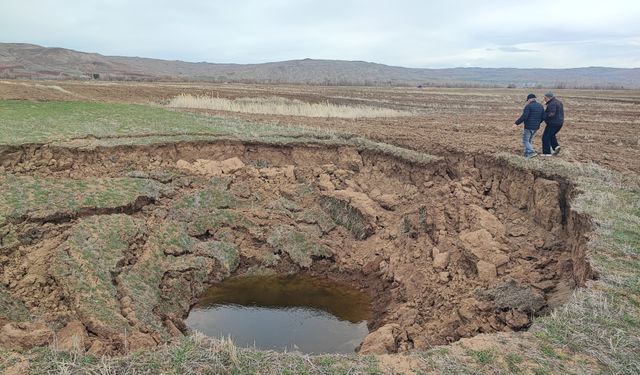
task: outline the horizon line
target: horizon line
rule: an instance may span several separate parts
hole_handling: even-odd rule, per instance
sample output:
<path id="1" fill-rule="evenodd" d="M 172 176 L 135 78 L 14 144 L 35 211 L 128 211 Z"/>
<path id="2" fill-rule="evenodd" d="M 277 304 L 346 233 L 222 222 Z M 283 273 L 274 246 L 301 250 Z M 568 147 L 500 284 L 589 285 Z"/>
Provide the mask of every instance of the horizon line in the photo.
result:
<path id="1" fill-rule="evenodd" d="M 63 49 L 79 53 L 100 55 L 105 57 L 126 58 L 134 58 L 176 62 L 194 64 L 233 65 L 261 65 L 277 63 L 309 61 L 352 62 L 388 66 L 386 67 L 396 68 L 418 70 L 440 70 L 463 69 L 482 69 L 493 70 L 503 69 L 526 70 L 555 70 L 600 69 L 608 69 L 629 70 L 640 69 L 640 67 L 628 67 L 592 66 L 567 67 L 557 68 L 533 67 L 510 67 L 506 66 L 498 67 L 466 66 L 438 67 L 413 67 L 387 64 L 373 61 L 340 59 L 322 58 L 313 58 L 309 57 L 251 63 L 223 62 L 197 61 L 152 57 L 128 55 L 110 55 L 97 52 L 88 52 L 65 47 L 53 46 L 47 46 L 25 42 L 0 42 L 0 44 L 26 45 L 49 49 Z"/>

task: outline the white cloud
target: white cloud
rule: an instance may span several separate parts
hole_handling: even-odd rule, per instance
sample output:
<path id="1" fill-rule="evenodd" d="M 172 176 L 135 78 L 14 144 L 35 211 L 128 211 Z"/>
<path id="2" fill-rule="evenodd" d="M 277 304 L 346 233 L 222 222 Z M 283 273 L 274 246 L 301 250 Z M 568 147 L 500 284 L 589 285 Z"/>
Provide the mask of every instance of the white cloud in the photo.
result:
<path id="1" fill-rule="evenodd" d="M 482 66 L 491 67 L 570 67 L 599 65 L 634 67 L 639 66 L 640 23 L 636 21 L 640 10 L 640 1 L 544 0 L 530 2 L 499 0 L 490 2 L 470 1 L 445 2 L 360 0 L 324 1 L 298 0 L 236 0 L 232 2 L 197 0 L 170 1 L 166 0 L 112 1 L 84 0 L 50 1 L 22 0 L 3 3 L 0 15 L 0 41 L 34 43 L 113 55 L 132 55 L 193 61 L 251 63 L 303 58 L 321 58 L 374 61 L 393 65 L 423 67 Z"/>

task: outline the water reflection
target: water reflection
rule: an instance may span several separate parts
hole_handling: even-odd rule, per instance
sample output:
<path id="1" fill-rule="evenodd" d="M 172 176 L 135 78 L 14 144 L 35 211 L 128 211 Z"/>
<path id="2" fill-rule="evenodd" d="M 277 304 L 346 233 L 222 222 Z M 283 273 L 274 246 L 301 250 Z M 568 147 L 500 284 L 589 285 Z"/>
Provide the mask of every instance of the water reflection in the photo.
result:
<path id="1" fill-rule="evenodd" d="M 233 278 L 211 288 L 191 311 L 186 322 L 189 327 L 214 337 L 232 337 L 236 344 L 242 346 L 253 346 L 264 349 L 283 350 L 296 350 L 306 353 L 352 353 L 367 334 L 367 322 L 370 313 L 369 308 L 370 301 L 366 295 L 344 284 L 297 275 L 295 276 L 268 276 Z"/>

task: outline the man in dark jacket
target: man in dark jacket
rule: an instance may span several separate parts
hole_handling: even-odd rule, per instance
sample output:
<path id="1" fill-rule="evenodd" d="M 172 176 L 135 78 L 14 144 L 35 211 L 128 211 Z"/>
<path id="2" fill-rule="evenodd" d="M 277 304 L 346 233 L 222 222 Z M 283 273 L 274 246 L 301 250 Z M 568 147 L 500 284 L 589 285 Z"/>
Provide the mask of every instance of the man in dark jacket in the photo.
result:
<path id="1" fill-rule="evenodd" d="M 544 130 L 542 139 L 543 145 L 543 156 L 548 156 L 557 155 L 560 151 L 560 146 L 555 135 L 559 132 L 563 125 L 564 119 L 563 103 L 556 98 L 553 93 L 549 92 L 544 97 L 547 106 L 545 112 L 544 118 L 546 125 Z"/>
<path id="2" fill-rule="evenodd" d="M 539 128 L 544 116 L 544 109 L 542 105 L 536 101 L 536 96 L 530 93 L 527 97 L 525 106 L 522 115 L 514 122 L 514 128 L 524 122 L 524 126 L 522 140 L 524 147 L 524 155 L 527 159 L 538 155 L 534 150 L 532 142 L 536 132 Z"/>

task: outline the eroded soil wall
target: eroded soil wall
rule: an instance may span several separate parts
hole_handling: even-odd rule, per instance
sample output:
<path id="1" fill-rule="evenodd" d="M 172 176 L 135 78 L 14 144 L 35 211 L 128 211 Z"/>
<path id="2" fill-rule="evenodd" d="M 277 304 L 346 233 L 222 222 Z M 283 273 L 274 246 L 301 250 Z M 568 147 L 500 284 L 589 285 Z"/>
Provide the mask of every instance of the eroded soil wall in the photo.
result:
<path id="1" fill-rule="evenodd" d="M 309 144 L 275 145 L 221 141 L 82 149 L 32 145 L 0 150 L 3 192 L 0 231 L 0 296 L 3 306 L 19 306 L 20 315 L 0 310 L 0 346 L 27 347 L 51 342 L 54 332 L 61 345 L 72 345 L 71 337 L 80 337 L 80 346 L 97 353 L 116 353 L 158 344 L 186 331 L 183 321 L 193 303 L 206 287 L 234 274 L 303 272 L 347 281 L 373 296 L 371 332 L 361 347 L 363 353 L 392 352 L 433 346 L 486 332 L 526 329 L 531 323 L 531 317 L 563 302 L 571 290 L 593 276 L 584 252 L 590 219 L 571 211 L 572 184 L 558 176 L 543 176 L 485 156 L 451 155 L 429 162 L 409 161 L 393 154 L 356 148 Z"/>

